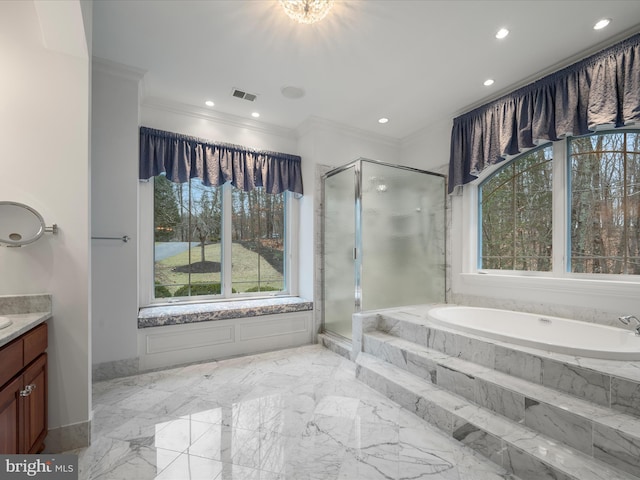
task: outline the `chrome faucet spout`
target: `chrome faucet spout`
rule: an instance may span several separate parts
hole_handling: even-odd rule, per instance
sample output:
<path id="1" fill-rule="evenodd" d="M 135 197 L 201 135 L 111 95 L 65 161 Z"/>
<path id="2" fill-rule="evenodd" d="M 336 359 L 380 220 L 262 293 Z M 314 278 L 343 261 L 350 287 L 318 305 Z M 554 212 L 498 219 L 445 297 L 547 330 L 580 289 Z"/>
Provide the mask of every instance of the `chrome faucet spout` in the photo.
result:
<path id="1" fill-rule="evenodd" d="M 625 316 L 621 316 L 619 317 L 619 321 L 620 321 L 626 325 L 630 324 L 632 320 L 636 322 L 637 324 L 635 328 L 635 334 L 640 337 L 640 320 L 634 315 L 627 315 Z"/>

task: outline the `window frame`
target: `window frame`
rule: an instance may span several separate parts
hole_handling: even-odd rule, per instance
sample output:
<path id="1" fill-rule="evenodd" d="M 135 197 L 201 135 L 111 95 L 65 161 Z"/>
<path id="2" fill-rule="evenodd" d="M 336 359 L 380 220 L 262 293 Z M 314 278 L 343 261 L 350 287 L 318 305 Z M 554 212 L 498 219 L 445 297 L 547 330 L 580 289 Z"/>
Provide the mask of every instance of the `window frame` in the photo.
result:
<path id="1" fill-rule="evenodd" d="M 138 302 L 140 307 L 199 303 L 240 302 L 272 297 L 285 298 L 298 296 L 298 249 L 299 199 L 290 192 L 285 192 L 285 230 L 284 247 L 285 251 L 284 282 L 285 290 L 276 292 L 254 292 L 239 294 L 232 294 L 231 275 L 231 255 L 232 187 L 228 184 L 222 185 L 223 207 L 221 274 L 223 289 L 219 295 L 207 295 L 173 298 L 155 298 L 154 289 L 154 178 L 147 181 L 139 181 L 138 210 L 139 214 L 138 247 L 139 251 Z"/>
<path id="2" fill-rule="evenodd" d="M 640 285 L 640 276 L 635 275 L 582 273 L 569 272 L 570 263 L 571 241 L 569 226 L 571 217 L 570 162 L 569 140 L 573 137 L 568 135 L 555 142 L 539 142 L 540 144 L 517 155 L 508 157 L 505 161 L 486 169 L 463 190 L 464 203 L 463 208 L 463 225 L 470 225 L 473 235 L 470 235 L 463 252 L 462 267 L 462 276 L 482 275 L 487 280 L 491 277 L 512 278 L 524 278 L 557 279 L 564 285 L 571 280 L 593 283 L 603 282 L 608 285 Z M 552 270 L 547 272 L 514 270 L 480 269 L 482 243 L 481 232 L 481 200 L 480 187 L 492 176 L 512 162 L 536 149 L 542 148 L 551 143 L 553 151 L 552 179 L 552 223 L 553 227 L 552 238 L 553 245 L 552 254 Z M 628 132 L 640 133 L 640 129 L 631 127 L 614 129 L 610 127 L 598 129 L 589 135 Z"/>
<path id="3" fill-rule="evenodd" d="M 592 137 L 598 135 L 632 133 L 640 135 L 640 129 L 637 128 L 611 129 L 599 131 L 580 136 L 572 137 L 568 137 L 565 142 L 566 148 L 566 167 L 565 169 L 567 177 L 566 200 L 567 209 L 566 214 L 567 225 L 566 226 L 566 233 L 567 237 L 566 246 L 567 258 L 566 271 L 573 275 L 585 276 L 586 278 L 593 277 L 617 278 L 618 277 L 635 277 L 640 279 L 640 274 L 612 274 L 590 273 L 575 273 L 571 272 L 572 267 L 571 262 L 572 262 L 571 253 L 572 251 L 570 225 L 571 221 L 571 208 L 572 187 L 571 183 L 572 179 L 571 172 L 572 168 L 571 161 L 571 155 L 570 140 L 573 138 L 579 138 Z M 627 177 L 623 181 L 627 186 Z M 635 155 L 635 153 L 630 153 L 630 155 Z"/>

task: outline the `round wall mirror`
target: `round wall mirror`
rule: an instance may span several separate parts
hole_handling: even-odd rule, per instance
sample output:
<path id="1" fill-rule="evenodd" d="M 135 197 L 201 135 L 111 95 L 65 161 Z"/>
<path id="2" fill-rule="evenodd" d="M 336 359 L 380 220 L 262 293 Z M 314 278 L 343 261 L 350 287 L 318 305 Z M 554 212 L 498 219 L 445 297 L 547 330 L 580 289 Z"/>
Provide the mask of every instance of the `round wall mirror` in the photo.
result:
<path id="1" fill-rule="evenodd" d="M 45 224 L 43 218 L 37 211 L 30 207 L 21 203 L 6 201 L 0 201 L 0 243 L 9 246 L 22 246 L 33 242 L 39 239 L 45 233 Z"/>

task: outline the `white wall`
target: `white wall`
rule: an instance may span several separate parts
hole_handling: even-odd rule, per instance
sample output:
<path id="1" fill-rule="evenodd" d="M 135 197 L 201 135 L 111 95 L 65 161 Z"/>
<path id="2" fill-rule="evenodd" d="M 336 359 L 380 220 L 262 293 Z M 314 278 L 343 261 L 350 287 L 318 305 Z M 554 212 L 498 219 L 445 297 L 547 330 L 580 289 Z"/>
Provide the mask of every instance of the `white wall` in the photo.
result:
<path id="1" fill-rule="evenodd" d="M 221 142 L 234 144 L 256 149 L 261 149 L 293 154 L 297 154 L 297 142 L 295 132 L 291 129 L 273 126 L 260 122 L 245 118 L 219 114 L 212 109 L 187 106 L 153 98 L 144 100 L 142 104 L 140 124 L 148 127 L 197 137 L 215 142 Z"/>
<path id="2" fill-rule="evenodd" d="M 92 142 L 91 181 L 92 211 L 91 230 L 93 236 L 120 237 L 125 235 L 131 237 L 129 242 L 93 239 L 92 244 L 92 341 L 93 345 L 92 360 L 93 364 L 137 358 L 138 277 L 137 273 L 138 207 L 138 107 L 139 85 L 142 72 L 107 63 L 94 59 L 92 81 Z"/>
<path id="3" fill-rule="evenodd" d="M 0 199 L 26 203 L 40 212 L 49 226 L 56 222 L 61 230 L 57 236 L 47 234 L 36 243 L 20 248 L 1 248 L 0 253 L 0 294 L 52 293 L 53 299 L 53 319 L 50 323 L 49 354 L 49 429 L 88 421 L 90 409 L 89 242 L 89 190 L 88 179 L 89 157 L 89 64 L 85 43 L 83 56 L 73 56 L 46 49 L 43 45 L 38 16 L 33 1 L 2 1 L 0 7 L 0 89 L 3 93 L 0 114 Z M 68 6 L 75 15 L 62 28 L 70 30 L 83 28 L 79 2 L 69 2 Z"/>
<path id="4" fill-rule="evenodd" d="M 450 138 L 452 123 L 452 119 L 445 119 L 426 128 L 423 128 L 403 139 L 401 146 L 401 160 L 404 165 L 411 167 L 443 174 L 448 174 L 448 167 L 450 151 Z"/>

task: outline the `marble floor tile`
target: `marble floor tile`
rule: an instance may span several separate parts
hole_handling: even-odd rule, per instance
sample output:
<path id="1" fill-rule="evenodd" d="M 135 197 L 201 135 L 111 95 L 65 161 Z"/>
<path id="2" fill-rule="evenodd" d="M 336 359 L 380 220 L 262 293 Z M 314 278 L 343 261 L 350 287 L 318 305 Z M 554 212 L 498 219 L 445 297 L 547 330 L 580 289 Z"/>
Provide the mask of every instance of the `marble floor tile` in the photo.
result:
<path id="1" fill-rule="evenodd" d="M 293 349 L 190 366 L 100 382 L 94 384 L 92 438 L 91 447 L 67 452 L 79 455 L 79 480 L 192 480 L 390 480 L 420 479 L 441 480 L 517 480 L 500 467 L 486 460 L 356 379 L 355 364 L 320 346 L 312 345 Z"/>

